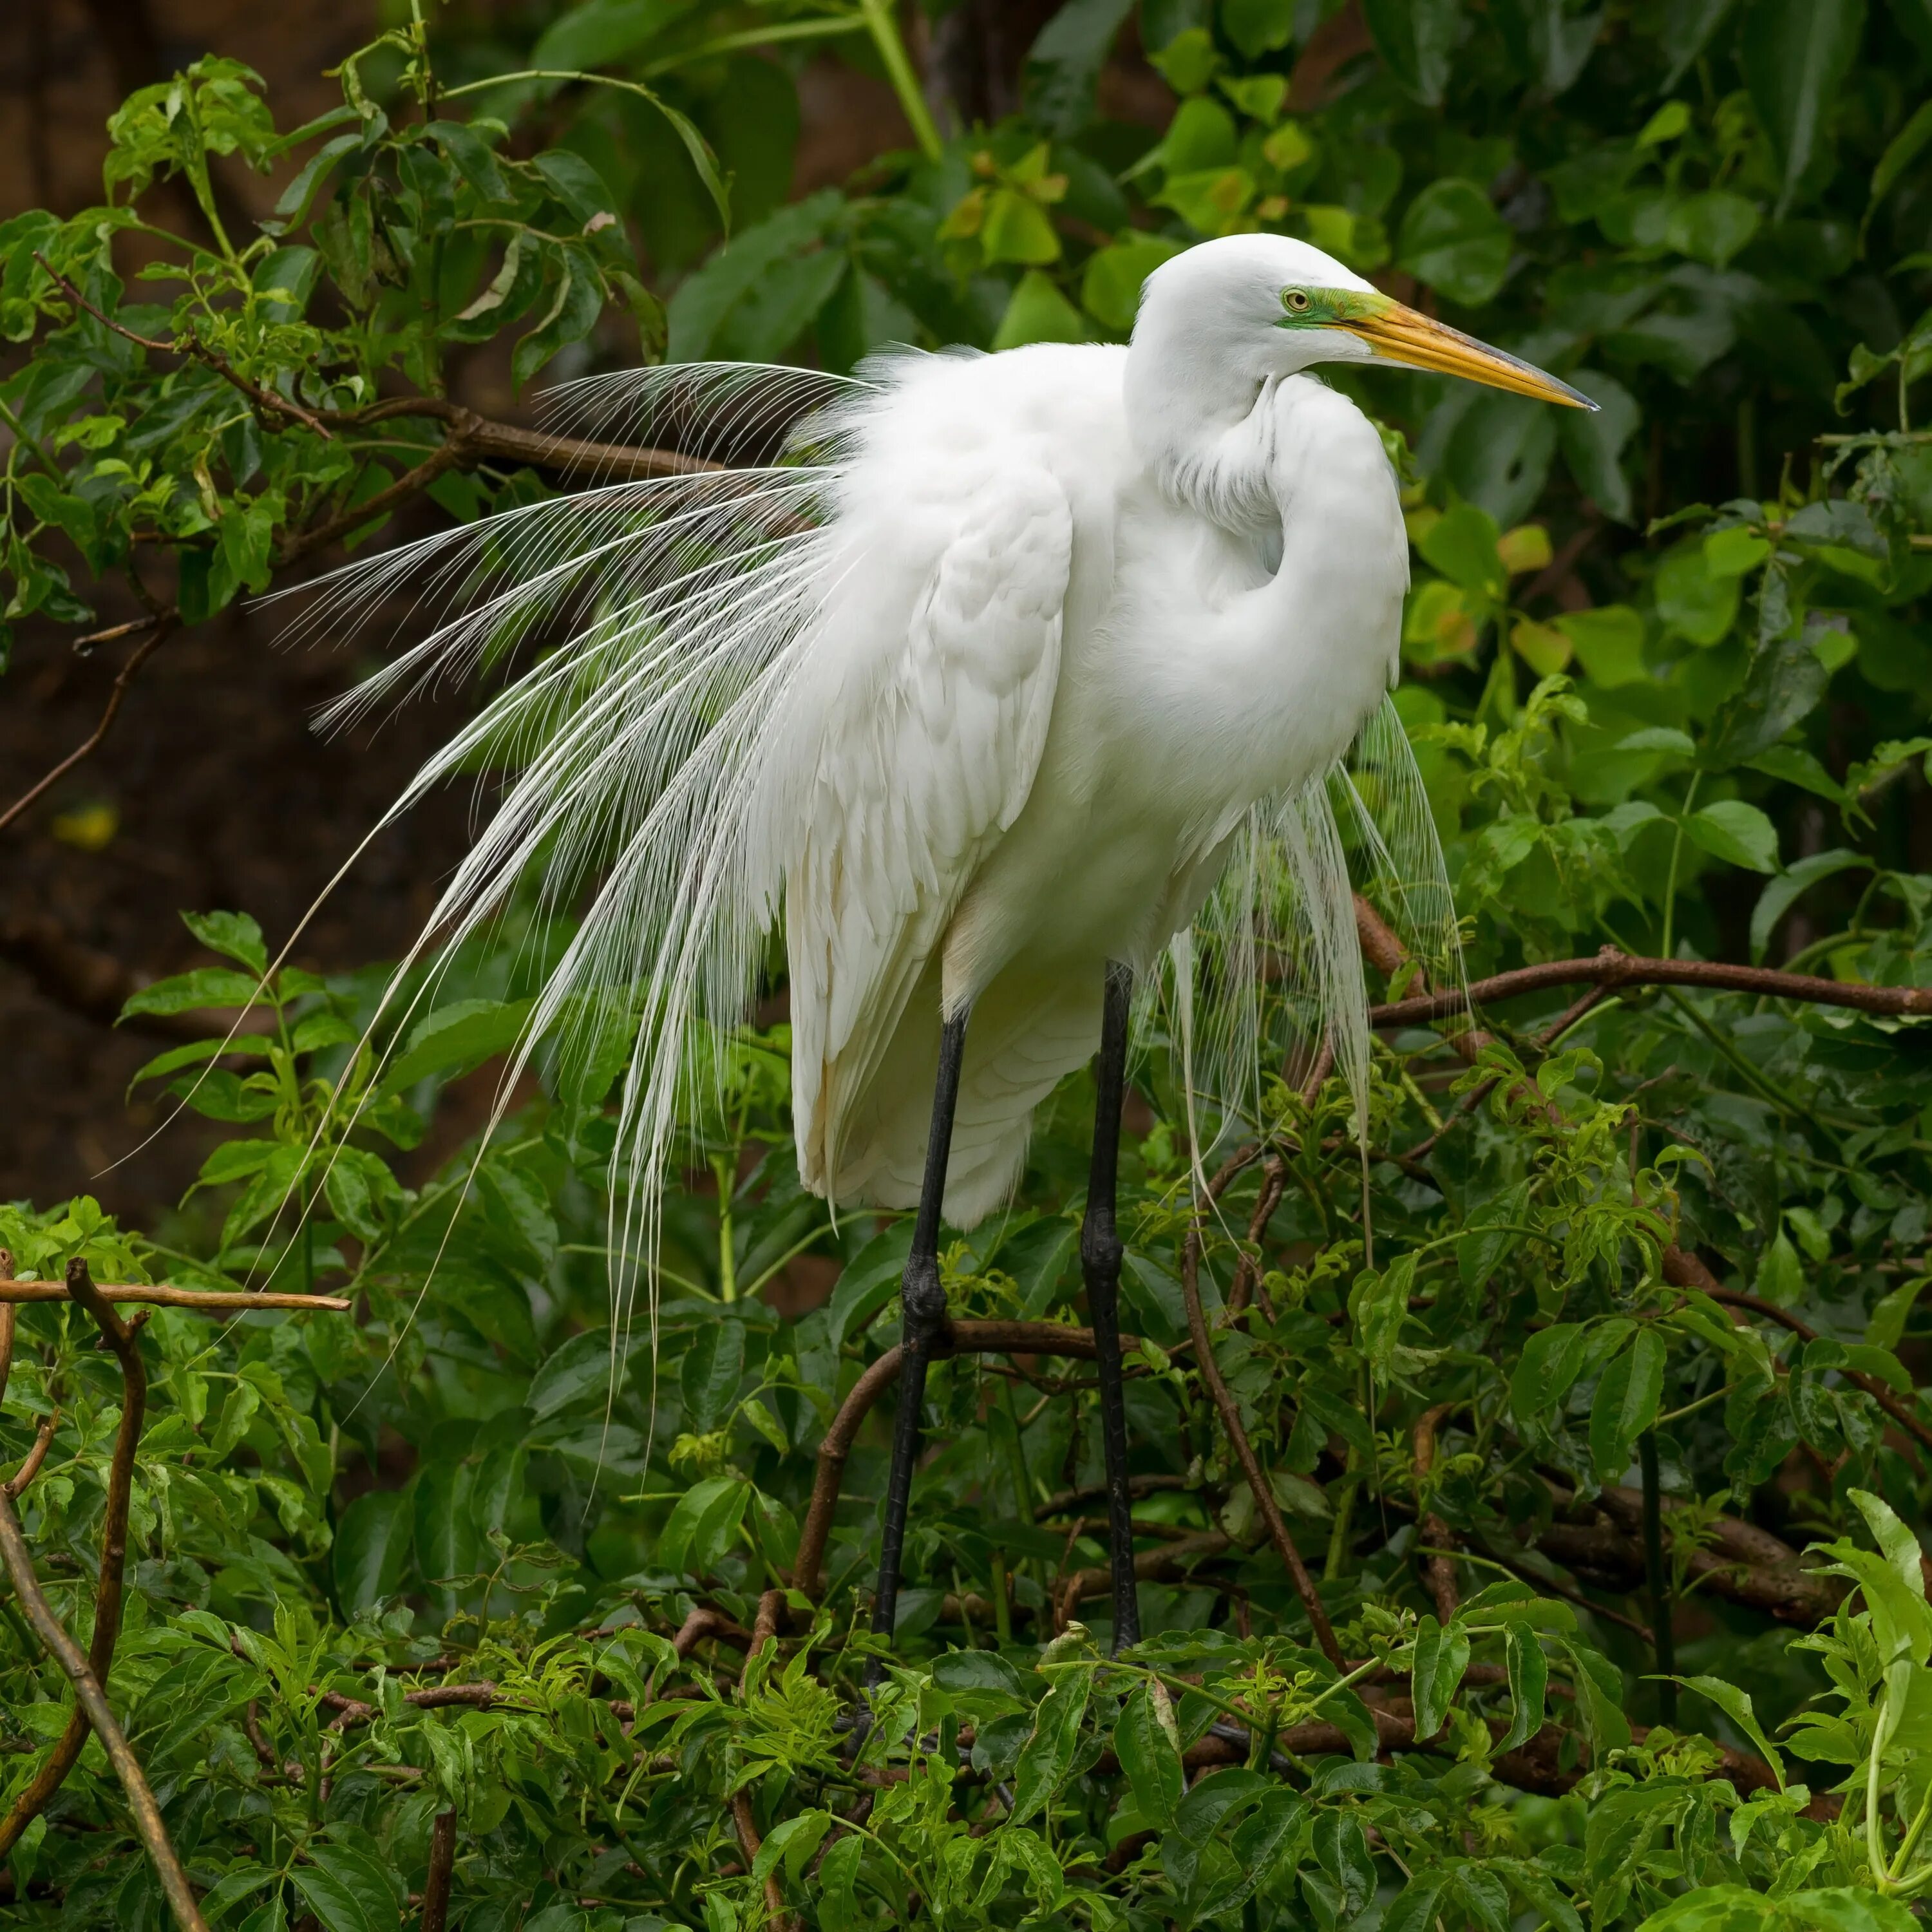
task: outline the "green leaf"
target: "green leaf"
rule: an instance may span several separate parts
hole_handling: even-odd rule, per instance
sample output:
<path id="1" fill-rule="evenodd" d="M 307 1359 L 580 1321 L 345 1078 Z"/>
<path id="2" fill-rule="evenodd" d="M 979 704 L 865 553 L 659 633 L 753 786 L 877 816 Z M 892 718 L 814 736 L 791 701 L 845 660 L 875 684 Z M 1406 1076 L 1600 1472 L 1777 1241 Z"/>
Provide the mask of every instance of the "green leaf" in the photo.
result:
<path id="1" fill-rule="evenodd" d="M 1345 1916 L 1352 1917 L 1373 1897 L 1376 1886 L 1376 1869 L 1360 1820 L 1351 1811 L 1324 1808 L 1316 1815 L 1312 1842 L 1319 1865 L 1343 1893 Z"/>
<path id="2" fill-rule="evenodd" d="M 1601 1480 L 1618 1480 L 1628 1466 L 1637 1437 L 1654 1422 L 1660 1401 L 1666 1352 L 1664 1340 L 1654 1328 L 1646 1326 L 1637 1330 L 1630 1348 L 1616 1356 L 1604 1374 L 1592 1406 L 1589 1435 L 1593 1461 Z"/>
<path id="3" fill-rule="evenodd" d="M 330 1562 L 336 1595 L 344 1612 L 351 1615 L 369 1609 L 394 1594 L 399 1586 L 412 1540 L 413 1522 L 406 1495 L 399 1491 L 371 1491 L 349 1504 L 336 1526 Z"/>
<path id="4" fill-rule="evenodd" d="M 988 198 L 979 236 L 985 259 L 990 263 L 1044 265 L 1058 260 L 1061 252 L 1060 242 L 1045 208 L 1032 197 L 1014 189 L 996 189 Z"/>
<path id="5" fill-rule="evenodd" d="M 832 1821 L 830 1812 L 814 1809 L 797 1814 L 777 1824 L 765 1838 L 752 1863 L 753 1880 L 760 1883 L 775 1870 L 782 1858 L 788 1875 L 796 1879 L 824 1838 Z"/>
<path id="6" fill-rule="evenodd" d="M 1674 1900 L 1643 1921 L 1636 1932 L 1916 1932 L 1920 1922 L 1907 1906 L 1864 1888 L 1838 1888 L 1789 1893 L 1775 1899 L 1745 1886 L 1727 1883 L 1699 1888 Z"/>
<path id="7" fill-rule="evenodd" d="M 1036 1710 L 1031 1731 L 1020 1753 L 1014 1776 L 1014 1800 L 1007 1823 L 1020 1825 L 1048 1805 L 1070 1770 L 1091 1688 L 1094 1666 L 1082 1664 L 1055 1670 L 1051 1687 Z"/>
<path id="8" fill-rule="evenodd" d="M 1144 281 L 1156 268 L 1180 251 L 1178 244 L 1162 236 L 1138 233 L 1126 236 L 1092 253 L 1082 270 L 1082 302 L 1088 313 L 1115 334 L 1124 335 L 1131 332 Z"/>
<path id="9" fill-rule="evenodd" d="M 1865 1341 L 1869 1346 L 1896 1352 L 1918 1294 L 1926 1280 L 1923 1275 L 1910 1278 L 1898 1287 L 1890 1291 L 1875 1304 L 1865 1331 Z"/>
<path id="10" fill-rule="evenodd" d="M 700 1326 L 680 1366 L 680 1386 L 688 1428 L 697 1433 L 718 1428 L 730 1414 L 742 1373 L 745 1350 L 745 1330 L 742 1324 L 725 1316 Z"/>
<path id="11" fill-rule="evenodd" d="M 614 65 L 634 58 L 694 9 L 697 0 L 589 0 L 562 13 L 544 30 L 531 51 L 530 65 L 538 69 L 586 70 Z"/>
<path id="12" fill-rule="evenodd" d="M 1011 297 L 991 344 L 996 352 L 1036 342 L 1082 342 L 1091 339 L 1090 327 L 1049 277 L 1036 268 L 1023 274 Z"/>
<path id="13" fill-rule="evenodd" d="M 1534 1736 L 1541 1729 L 1545 1714 L 1549 1662 L 1540 1639 L 1526 1623 L 1512 1623 L 1505 1634 L 1505 1666 L 1512 1704 L 1512 1720 L 1508 1730 L 1495 1746 L 1498 1754 L 1513 1750 Z"/>
<path id="14" fill-rule="evenodd" d="M 1731 800 L 1699 809 L 1682 821 L 1684 831 L 1694 843 L 1714 856 L 1733 864 L 1766 874 L 1776 872 L 1778 867 L 1778 834 L 1771 820 L 1761 810 L 1741 800 Z"/>
<path id="15" fill-rule="evenodd" d="M 1070 0 L 1047 20 L 1027 55 L 1021 79 L 1024 111 L 1036 127 L 1063 139 L 1078 133 L 1093 118 L 1096 86 L 1111 47 L 1132 8 L 1131 0 Z"/>
<path id="16" fill-rule="evenodd" d="M 1824 879 L 1849 869 L 1871 870 L 1873 862 L 1865 856 L 1846 849 L 1838 848 L 1798 859 L 1784 872 L 1768 880 L 1753 909 L 1750 930 L 1750 952 L 1754 962 L 1763 959 L 1778 922 L 1802 894 Z"/>
<path id="17" fill-rule="evenodd" d="M 392 1870 L 370 1856 L 346 1846 L 311 1843 L 308 1850 L 311 1864 L 292 1865 L 290 1876 L 304 1900 L 328 1932 L 396 1932 L 400 1924 L 402 1902 Z"/>
<path id="18" fill-rule="evenodd" d="M 1510 1382 L 1511 1408 L 1520 1420 L 1528 1420 L 1561 1403 L 1582 1370 L 1590 1333 L 1586 1324 L 1556 1323 L 1530 1334 L 1526 1340 Z"/>
<path id="19" fill-rule="evenodd" d="M 1705 1696 L 1724 1712 L 1751 1742 L 1772 1769 L 1781 1792 L 1786 1788 L 1786 1781 L 1780 1755 L 1762 1728 L 1756 1716 L 1750 1696 L 1741 1688 L 1715 1676 L 1702 1675 L 1675 1678 L 1683 1687 Z"/>
<path id="20" fill-rule="evenodd" d="M 1172 1823 L 1186 1788 L 1180 1756 L 1155 1708 L 1150 1687 L 1144 1684 L 1131 1693 L 1122 1709 L 1114 1732 L 1114 1747 L 1142 1816 L 1162 1828 Z"/>
<path id="21" fill-rule="evenodd" d="M 481 998 L 458 1001 L 426 1016 L 412 1030 L 406 1049 L 388 1060 L 377 1090 L 383 1094 L 404 1091 L 433 1073 L 454 1079 L 494 1057 L 513 1050 L 522 1040 L 531 1008 L 529 1000 L 506 1003 Z"/>
<path id="22" fill-rule="evenodd" d="M 540 1420 L 594 1396 L 601 1400 L 612 1385 L 614 1373 L 614 1340 L 608 1331 L 591 1330 L 571 1337 L 547 1358 L 530 1382 L 524 1401 L 533 1415 Z"/>
<path id="23" fill-rule="evenodd" d="M 155 982 L 134 993 L 122 1006 L 117 1022 L 139 1014 L 171 1015 L 201 1010 L 227 1010 L 246 1008 L 254 1004 L 262 992 L 258 976 L 223 968 L 201 968 Z"/>
<path id="24" fill-rule="evenodd" d="M 1462 0 L 1364 0 L 1363 14 L 1378 53 L 1402 86 L 1428 106 L 1437 106 L 1444 97 L 1462 24 Z"/>
<path id="25" fill-rule="evenodd" d="M 1404 217 L 1397 244 L 1397 260 L 1403 268 L 1452 301 L 1466 306 L 1479 306 L 1495 295 L 1504 278 L 1514 247 L 1513 234 L 1480 187 L 1473 182 L 1450 178 L 1434 181 L 1414 200 Z"/>
<path id="26" fill-rule="evenodd" d="M 1382 1932 L 1436 1932 L 1442 1900 L 1450 1882 L 1448 1873 L 1424 1868 L 1416 1870 L 1396 1899 L 1389 1905 L 1381 1921 Z"/>
<path id="27" fill-rule="evenodd" d="M 260 979 L 268 970 L 268 957 L 260 925 L 249 914 L 227 912 L 195 913 L 183 911 L 180 917 L 190 932 L 206 949 L 238 962 Z"/>
<path id="28" fill-rule="evenodd" d="M 1751 0 L 1743 20 L 1738 45 L 1747 86 L 1782 163 L 1782 182 L 1777 212 L 1780 218 L 1827 152 L 1829 122 L 1864 32 L 1864 0 Z"/>
<path id="29" fill-rule="evenodd" d="M 699 1482 L 679 1499 L 658 1539 L 656 1561 L 659 1568 L 674 1575 L 703 1576 L 712 1568 L 734 1534 L 752 1498 L 751 1486 L 734 1478 L 715 1478 Z"/>
<path id="30" fill-rule="evenodd" d="M 1498 599 L 1507 594 L 1508 574 L 1498 549 L 1500 532 L 1496 518 L 1476 505 L 1464 502 L 1454 505 L 1425 530 L 1416 545 L 1426 561 L 1462 589 Z"/>
<path id="31" fill-rule="evenodd" d="M 1432 1738 L 1442 1726 L 1469 1661 L 1470 1642 L 1466 1630 L 1460 1619 L 1453 1620 L 1445 1628 L 1426 1612 L 1418 1624 L 1411 1676 L 1418 1741 Z"/>

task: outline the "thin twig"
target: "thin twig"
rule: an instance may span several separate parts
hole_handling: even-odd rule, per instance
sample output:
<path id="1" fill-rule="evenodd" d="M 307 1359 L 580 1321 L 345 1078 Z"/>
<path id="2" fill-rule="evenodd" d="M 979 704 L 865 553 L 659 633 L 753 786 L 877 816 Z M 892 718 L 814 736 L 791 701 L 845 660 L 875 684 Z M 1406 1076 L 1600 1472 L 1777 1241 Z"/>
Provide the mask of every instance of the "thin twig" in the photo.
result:
<path id="1" fill-rule="evenodd" d="M 191 336 L 185 340 L 163 340 L 142 336 L 108 316 L 89 301 L 68 278 L 54 268 L 40 251 L 34 250 L 34 258 L 77 306 L 114 333 L 148 351 L 184 356 L 200 362 L 262 408 L 304 424 L 326 440 L 334 440 L 332 432 L 316 415 L 298 404 L 246 380 L 223 358 Z"/>
<path id="2" fill-rule="evenodd" d="M 1194 1341 L 1198 1364 L 1274 1543 L 1306 1612 L 1318 1646 L 1339 1670 L 1341 1667 L 1341 1651 L 1320 1594 L 1288 1532 L 1265 1473 L 1240 1421 L 1239 1411 L 1216 1364 L 1198 1288 L 1202 1244 L 1198 1228 L 1190 1230 L 1184 1250 L 1181 1282 L 1190 1333 Z"/>
<path id="3" fill-rule="evenodd" d="M 116 718 L 132 679 L 142 666 L 178 625 L 178 619 L 171 612 L 154 619 L 148 635 L 131 652 L 113 681 L 103 715 L 87 739 L 0 814 L 0 830 L 13 823 L 68 773 L 92 755 L 106 737 Z"/>
<path id="4" fill-rule="evenodd" d="M 56 1407 L 40 1424 L 34 1442 L 16 1472 L 0 1487 L 9 1500 L 17 1500 L 31 1483 L 43 1463 L 61 1419 L 61 1411 Z"/>

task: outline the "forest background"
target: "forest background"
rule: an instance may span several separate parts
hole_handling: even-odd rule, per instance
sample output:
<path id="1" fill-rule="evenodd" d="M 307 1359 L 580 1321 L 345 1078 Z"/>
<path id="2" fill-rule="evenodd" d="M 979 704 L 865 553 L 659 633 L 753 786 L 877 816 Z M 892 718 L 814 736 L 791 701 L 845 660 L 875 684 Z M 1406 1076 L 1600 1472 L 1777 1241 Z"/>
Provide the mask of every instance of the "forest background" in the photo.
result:
<path id="1" fill-rule="evenodd" d="M 766 1924 L 1828 1927 L 1898 1932 L 1932 1882 L 1931 1348 L 1919 1304 L 1932 1218 L 1932 20 L 1923 0 L 972 0 L 928 14 L 781 0 L 410 9 L 364 20 L 293 7 L 230 20 L 102 0 L 7 28 L 0 1884 L 22 1924 L 733 1931 Z M 649 1336 L 610 1326 L 609 1096 L 626 1050 L 542 1063 L 486 1132 L 493 1069 L 565 935 L 532 916 L 466 954 L 382 1054 L 359 1046 L 386 970 L 432 903 L 470 800 L 437 800 L 371 852 L 266 983 L 270 951 L 472 693 L 325 740 L 310 729 L 385 645 L 384 623 L 274 646 L 280 620 L 253 603 L 344 550 L 689 451 L 573 446 L 533 430 L 532 395 L 571 375 L 664 357 L 794 360 L 844 370 L 890 344 L 1121 339 L 1141 278 L 1174 249 L 1257 226 L 1300 234 L 1450 321 L 1558 370 L 1602 405 L 1588 419 L 1430 379 L 1378 374 L 1354 388 L 1386 428 L 1408 509 L 1414 575 L 1402 698 L 1466 920 L 1480 1031 L 1404 956 L 1399 906 L 1366 902 L 1379 1018 L 1366 1124 L 1332 1080 L 1272 1079 L 1250 1117 L 1220 1123 L 1212 1212 L 1197 1212 L 1172 1065 L 1157 1036 L 1138 1067 L 1126 1157 L 1137 1563 L 1149 1636 L 1108 1658 L 1097 1454 L 1075 1253 L 1090 1090 L 1072 1082 L 1048 1109 L 1012 1211 L 949 1250 L 956 1356 L 935 1378 L 899 1626 L 868 1718 L 858 1690 L 904 1227 L 871 1216 L 833 1226 L 798 1186 L 786 1132 L 782 985 L 694 1106 Z M 1372 1259 L 1362 1225 L 1357 1126 L 1367 1130 Z M 1270 1010 L 1270 1065 L 1286 1065 L 1291 1003 Z"/>

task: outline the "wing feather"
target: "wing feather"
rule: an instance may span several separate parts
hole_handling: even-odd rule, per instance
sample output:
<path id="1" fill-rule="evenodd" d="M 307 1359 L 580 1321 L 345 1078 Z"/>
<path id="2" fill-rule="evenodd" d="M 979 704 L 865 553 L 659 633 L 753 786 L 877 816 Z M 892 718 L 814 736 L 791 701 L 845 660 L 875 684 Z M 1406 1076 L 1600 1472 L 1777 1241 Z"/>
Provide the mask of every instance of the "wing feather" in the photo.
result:
<path id="1" fill-rule="evenodd" d="M 859 598 L 872 647 L 850 644 L 839 704 L 826 705 L 805 824 L 785 886 L 794 1048 L 794 1104 L 802 1174 L 808 1184 L 833 1194 L 838 1184 L 842 1122 L 862 1094 L 974 874 L 1026 804 L 1046 742 L 1059 670 L 1063 611 L 1071 568 L 1072 515 L 1065 493 L 1048 471 L 988 473 L 951 507 L 930 566 L 897 610 Z"/>

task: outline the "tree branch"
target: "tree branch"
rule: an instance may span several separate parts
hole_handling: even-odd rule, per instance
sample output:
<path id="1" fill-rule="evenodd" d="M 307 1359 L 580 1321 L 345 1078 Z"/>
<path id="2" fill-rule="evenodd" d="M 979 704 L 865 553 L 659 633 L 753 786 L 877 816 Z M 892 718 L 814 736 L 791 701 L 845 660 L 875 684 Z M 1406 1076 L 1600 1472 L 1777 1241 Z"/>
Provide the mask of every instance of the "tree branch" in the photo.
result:
<path id="1" fill-rule="evenodd" d="M 133 1328 L 120 1318 L 92 1282 L 86 1262 L 77 1258 L 68 1264 L 64 1294 L 86 1310 L 119 1363 L 124 1384 L 122 1412 L 110 1468 L 101 1526 L 92 1637 L 86 1658 L 82 1658 L 41 1598 L 10 1495 L 3 1499 L 7 1566 L 38 1634 L 76 1688 L 76 1704 L 61 1736 L 0 1825 L 0 1856 L 4 1856 L 59 1789 L 77 1760 L 91 1724 L 115 1764 L 166 1888 L 170 1866 L 182 1898 L 170 1898 L 184 1924 L 200 1924 L 138 1766 L 110 1712 L 103 1687 L 109 1678 L 122 1618 L 128 1514 L 135 1459 L 144 1417 L 147 1379 Z M 8 1284 L 9 1298 L 25 1286 Z"/>
<path id="2" fill-rule="evenodd" d="M 131 680 L 145 662 L 179 626 L 178 615 L 170 610 L 152 620 L 147 635 L 130 654 L 115 679 L 103 714 L 90 736 L 0 814 L 0 830 L 15 821 L 64 776 L 90 758 L 105 740 L 115 722 Z"/>
<path id="3" fill-rule="evenodd" d="M 456 1813 L 453 1808 L 438 1811 L 434 1821 L 420 1918 L 421 1932 L 445 1932 L 449 1899 L 456 1840 Z"/>
<path id="4" fill-rule="evenodd" d="M 1462 1012 L 1468 1006 L 1562 986 L 1593 985 L 1610 989 L 1646 986 L 1682 986 L 1846 1007 L 1881 1016 L 1932 1016 L 1932 988 L 1869 986 L 1722 962 L 1646 958 L 1607 948 L 1593 958 L 1551 962 L 1515 969 L 1472 984 L 1466 990 L 1437 991 L 1370 1009 L 1370 1023 L 1378 1028 L 1417 1023 Z"/>
<path id="5" fill-rule="evenodd" d="M 177 1308 L 211 1313 L 263 1309 L 303 1310 L 347 1312 L 353 1303 L 344 1298 L 284 1292 L 189 1290 L 167 1285 L 115 1285 L 96 1287 L 90 1282 L 89 1290 L 104 1304 L 133 1304 Z M 82 1298 L 70 1294 L 68 1284 L 38 1281 L 17 1282 L 0 1275 L 0 1307 Z"/>

